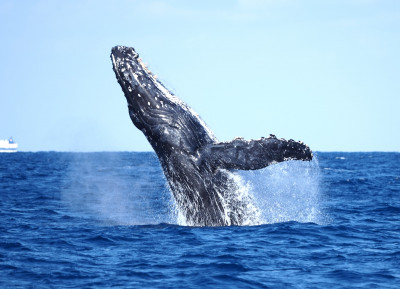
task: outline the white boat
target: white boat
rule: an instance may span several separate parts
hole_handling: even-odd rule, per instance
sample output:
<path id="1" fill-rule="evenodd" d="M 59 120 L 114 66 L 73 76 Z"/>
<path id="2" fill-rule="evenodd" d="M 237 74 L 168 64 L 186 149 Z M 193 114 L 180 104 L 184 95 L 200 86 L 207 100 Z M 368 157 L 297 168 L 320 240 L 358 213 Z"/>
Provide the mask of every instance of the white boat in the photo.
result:
<path id="1" fill-rule="evenodd" d="M 0 153 L 6 152 L 9 153 L 13 152 L 17 152 L 18 144 L 14 142 L 13 138 L 11 137 L 7 140 L 0 140 Z"/>

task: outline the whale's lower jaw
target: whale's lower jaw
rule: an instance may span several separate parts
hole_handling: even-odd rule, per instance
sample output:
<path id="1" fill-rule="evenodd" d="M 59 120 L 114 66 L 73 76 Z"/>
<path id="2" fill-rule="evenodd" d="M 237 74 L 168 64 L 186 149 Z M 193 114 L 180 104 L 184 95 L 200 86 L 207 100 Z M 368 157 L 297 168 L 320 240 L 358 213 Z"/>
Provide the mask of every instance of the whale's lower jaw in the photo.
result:
<path id="1" fill-rule="evenodd" d="M 230 142 L 218 142 L 210 130 L 197 114 L 179 99 L 165 88 L 140 60 L 139 56 L 133 48 L 118 46 L 112 49 L 111 57 L 115 74 L 128 102 L 129 114 L 136 127 L 142 131 L 156 152 L 180 211 L 185 217 L 188 225 L 203 226 L 241 225 L 247 223 L 250 215 L 251 200 L 240 194 L 240 182 L 230 170 L 251 170 L 260 169 L 269 165 L 287 160 L 312 160 L 311 150 L 305 144 L 291 140 L 278 139 L 274 136 L 257 140 L 245 140 L 239 137 Z"/>

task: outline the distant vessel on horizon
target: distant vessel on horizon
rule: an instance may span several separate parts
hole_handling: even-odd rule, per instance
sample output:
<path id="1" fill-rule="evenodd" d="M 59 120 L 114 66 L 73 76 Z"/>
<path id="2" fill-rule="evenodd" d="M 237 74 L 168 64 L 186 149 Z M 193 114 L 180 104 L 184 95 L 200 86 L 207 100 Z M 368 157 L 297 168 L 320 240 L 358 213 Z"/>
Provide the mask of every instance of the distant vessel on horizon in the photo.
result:
<path id="1" fill-rule="evenodd" d="M 8 153 L 17 152 L 18 144 L 15 142 L 14 141 L 12 137 L 11 137 L 7 140 L 0 140 L 0 153 Z"/>

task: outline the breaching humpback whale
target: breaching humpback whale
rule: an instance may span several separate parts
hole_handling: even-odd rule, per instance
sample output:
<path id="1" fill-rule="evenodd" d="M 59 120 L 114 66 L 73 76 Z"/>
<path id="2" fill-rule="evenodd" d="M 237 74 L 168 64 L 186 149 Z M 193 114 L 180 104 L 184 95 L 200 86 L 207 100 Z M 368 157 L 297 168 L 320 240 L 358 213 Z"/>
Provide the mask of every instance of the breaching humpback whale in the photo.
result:
<path id="1" fill-rule="evenodd" d="M 235 199 L 235 192 L 238 188 L 232 170 L 254 170 L 263 168 L 271 164 L 288 160 L 312 160 L 312 153 L 307 145 L 292 140 L 278 139 L 274 135 L 256 140 L 245 140 L 241 137 L 229 142 L 219 142 L 200 117 L 188 106 L 167 89 L 149 70 L 143 63 L 133 48 L 121 46 L 112 47 L 111 57 L 114 71 L 127 100 L 129 115 L 134 125 L 142 131 L 158 156 L 162 168 L 180 211 L 186 219 L 187 224 L 197 226 L 208 226 L 241 225 L 244 221 L 247 205 L 245 200 L 239 198 Z"/>

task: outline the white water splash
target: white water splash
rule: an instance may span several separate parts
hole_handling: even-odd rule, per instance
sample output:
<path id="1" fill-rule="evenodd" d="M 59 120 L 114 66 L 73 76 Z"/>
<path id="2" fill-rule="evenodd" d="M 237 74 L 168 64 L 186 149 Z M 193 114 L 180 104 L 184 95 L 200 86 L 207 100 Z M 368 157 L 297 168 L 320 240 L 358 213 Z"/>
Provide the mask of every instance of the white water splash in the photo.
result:
<path id="1" fill-rule="evenodd" d="M 252 188 L 250 184 L 245 182 L 242 176 L 238 173 L 232 173 L 231 177 L 237 186 L 238 187 L 228 194 L 224 200 L 226 212 L 229 216 L 229 211 L 235 208 L 235 206 L 240 204 L 240 206 L 243 210 L 243 216 L 242 225 L 259 225 L 263 223 L 262 218 L 262 214 L 253 197 Z"/>
<path id="2" fill-rule="evenodd" d="M 232 220 L 231 217 L 239 219 L 242 225 L 258 225 L 263 224 L 261 212 L 256 204 L 251 191 L 251 186 L 243 180 L 242 176 L 238 172 L 223 171 L 228 177 L 229 189 L 223 193 L 219 193 L 217 192 L 222 204 L 223 210 L 223 214 L 226 225 L 231 225 Z M 192 223 L 192 221 L 187 219 L 184 212 L 186 208 L 181 208 L 176 201 L 172 201 L 173 205 L 171 206 L 170 219 L 173 219 L 179 226 L 198 226 L 198 224 Z M 195 204 L 188 204 L 191 206 L 190 211 L 197 211 Z M 177 189 L 183 191 L 183 188 Z M 184 197 L 184 193 L 180 194 Z M 170 192 L 170 193 L 172 197 L 172 192 Z"/>
<path id="3" fill-rule="evenodd" d="M 293 221 L 304 223 L 326 224 L 328 221 L 328 217 L 321 206 L 323 202 L 320 186 L 320 173 L 317 159 L 314 156 L 314 160 L 310 162 L 296 161 L 289 161 L 276 164 L 260 170 L 252 171 L 239 171 L 230 174 L 232 179 L 237 187 L 225 196 L 223 204 L 225 211 L 225 215 L 228 216 L 231 210 L 236 206 L 242 208 L 243 212 L 243 226 L 251 226 Z M 172 219 L 175 219 L 178 225 L 186 226 L 190 226 L 176 204 L 173 207 Z"/>
<path id="4" fill-rule="evenodd" d="M 69 213 L 79 217 L 95 218 L 105 224 L 116 225 L 141 225 L 165 223 L 171 223 L 183 226 L 191 226 L 179 209 L 159 168 L 146 166 L 147 174 L 137 172 L 140 167 L 134 166 L 116 166 L 124 162 L 118 154 L 109 154 L 101 165 L 89 155 L 78 154 L 69 165 L 69 172 L 66 178 L 67 182 L 62 192 L 62 199 L 69 208 Z M 313 162 L 291 161 L 281 163 L 256 171 L 239 171 L 231 174 L 232 179 L 236 185 L 235 189 L 225 195 L 224 206 L 227 215 L 236 205 L 242 207 L 243 217 L 242 225 L 248 226 L 292 221 L 325 224 L 327 219 L 321 208 L 321 198 L 318 162 L 314 158 Z"/>
<path id="5" fill-rule="evenodd" d="M 262 223 L 266 224 L 282 222 L 295 221 L 304 223 L 309 222 L 320 224 L 326 223 L 326 217 L 321 207 L 322 197 L 320 187 L 320 179 L 318 163 L 315 157 L 312 162 L 290 161 L 279 163 L 257 171 L 243 171 L 240 173 L 247 182 L 248 186 L 251 186 L 255 201 L 261 212 Z"/>
<path id="6" fill-rule="evenodd" d="M 175 201 L 174 204 L 172 207 L 172 209 L 171 214 L 174 220 L 176 220 L 176 224 L 180 226 L 188 226 L 192 225 L 188 223 L 184 215 L 178 207 Z"/>

